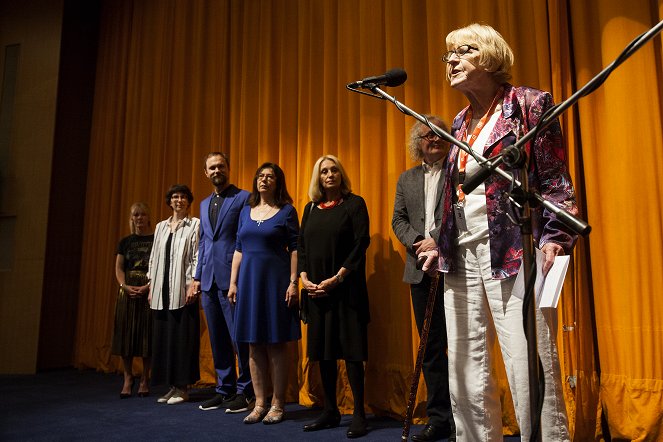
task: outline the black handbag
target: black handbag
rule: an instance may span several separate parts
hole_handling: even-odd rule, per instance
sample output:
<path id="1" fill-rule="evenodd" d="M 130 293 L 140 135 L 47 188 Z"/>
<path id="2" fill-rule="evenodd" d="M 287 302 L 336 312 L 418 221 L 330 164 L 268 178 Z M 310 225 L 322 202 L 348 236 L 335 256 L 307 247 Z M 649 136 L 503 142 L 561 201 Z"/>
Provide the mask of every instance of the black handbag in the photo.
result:
<path id="1" fill-rule="evenodd" d="M 306 289 L 302 288 L 300 293 L 299 312 L 299 318 L 304 324 L 308 324 L 308 306 L 309 298 L 308 293 Z"/>

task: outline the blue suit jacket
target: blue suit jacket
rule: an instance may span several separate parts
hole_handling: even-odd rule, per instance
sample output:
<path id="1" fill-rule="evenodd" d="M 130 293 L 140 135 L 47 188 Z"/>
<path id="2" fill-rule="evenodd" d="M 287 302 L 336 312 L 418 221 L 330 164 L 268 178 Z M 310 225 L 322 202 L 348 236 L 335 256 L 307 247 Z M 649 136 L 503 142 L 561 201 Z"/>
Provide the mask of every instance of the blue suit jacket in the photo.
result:
<path id="1" fill-rule="evenodd" d="M 209 217 L 209 206 L 213 193 L 200 203 L 200 235 L 198 255 L 198 263 L 194 279 L 199 280 L 203 291 L 209 291 L 214 281 L 220 290 L 228 290 L 230 277 L 232 259 L 235 248 L 239 214 L 243 206 L 247 204 L 250 193 L 231 184 L 219 211 L 216 226 L 211 225 Z"/>

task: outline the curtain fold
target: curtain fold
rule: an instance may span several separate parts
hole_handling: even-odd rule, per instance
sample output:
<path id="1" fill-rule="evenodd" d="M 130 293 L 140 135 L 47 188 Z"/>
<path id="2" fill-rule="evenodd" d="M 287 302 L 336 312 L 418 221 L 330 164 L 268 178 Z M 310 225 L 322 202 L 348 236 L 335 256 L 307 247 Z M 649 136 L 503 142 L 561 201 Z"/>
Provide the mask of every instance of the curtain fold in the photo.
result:
<path id="1" fill-rule="evenodd" d="M 208 151 L 221 150 L 230 153 L 231 182 L 249 190 L 255 169 L 264 161 L 275 161 L 284 169 L 288 187 L 300 216 L 306 201 L 313 162 L 325 152 L 339 156 L 348 173 L 355 192 L 366 199 L 371 222 L 371 245 L 366 256 L 372 320 L 369 326 L 369 358 L 366 369 L 366 403 L 372 413 L 403 417 L 418 343 L 407 284 L 401 283 L 405 253 L 390 228 L 395 186 L 401 172 L 414 165 L 406 151 L 407 133 L 414 122 L 389 103 L 347 91 L 344 84 L 402 66 L 410 77 L 404 86 L 386 90 L 416 112 L 438 114 L 449 123 L 467 101 L 448 86 L 440 56 L 446 49 L 444 41 L 447 32 L 473 22 L 492 24 L 512 46 L 516 57 L 512 83 L 551 91 L 557 104 L 571 95 L 616 57 L 627 43 L 662 19 L 662 1 L 589 0 L 581 3 L 564 0 L 505 1 L 369 0 L 189 0 L 112 0 L 103 5 L 88 178 L 75 366 L 117 371 L 121 362 L 109 356 L 116 287 L 113 268 L 117 241 L 129 233 L 126 222 L 132 202 L 145 201 L 152 207 L 152 225 L 170 215 L 162 196 L 172 183 L 189 184 L 196 198 L 191 212 L 198 217 L 198 203 L 213 190 L 203 173 L 203 159 Z M 659 178 L 663 173 L 661 125 L 663 70 L 661 43 L 659 36 L 619 67 L 603 86 L 563 114 L 561 121 L 581 214 L 593 227 L 591 235 L 578 241 L 559 307 L 559 348 L 571 431 L 577 441 L 602 437 L 600 419 L 606 420 L 613 439 L 656 440 L 663 437 L 663 302 L 658 294 L 663 283 L 663 189 Z M 288 399 L 308 406 L 322 401 L 317 366 L 305 358 L 306 338 L 294 345 Z M 503 393 L 505 435 L 518 432 L 503 368 L 494 367 Z M 215 379 L 204 319 L 201 334 L 201 383 L 213 383 Z M 352 409 L 351 391 L 343 375 L 339 377 L 338 398 L 344 412 Z M 415 413 L 416 423 L 425 418 L 425 386 L 421 380 Z"/>

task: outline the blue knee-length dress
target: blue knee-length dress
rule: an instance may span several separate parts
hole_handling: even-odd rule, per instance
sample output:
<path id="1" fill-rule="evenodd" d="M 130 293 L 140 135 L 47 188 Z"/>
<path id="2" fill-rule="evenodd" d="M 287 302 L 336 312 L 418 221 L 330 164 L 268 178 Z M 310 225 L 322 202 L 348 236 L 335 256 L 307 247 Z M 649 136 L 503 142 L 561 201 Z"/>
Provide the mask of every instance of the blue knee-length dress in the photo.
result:
<path id="1" fill-rule="evenodd" d="M 285 299 L 290 280 L 290 251 L 296 251 L 299 231 L 299 224 L 296 210 L 291 204 L 286 204 L 271 218 L 259 222 L 250 218 L 250 206 L 243 207 L 239 217 L 236 250 L 243 253 L 237 283 L 237 302 L 235 312 L 235 335 L 237 342 L 258 343 L 278 343 L 301 339 L 300 321 L 297 307 L 289 308 Z"/>

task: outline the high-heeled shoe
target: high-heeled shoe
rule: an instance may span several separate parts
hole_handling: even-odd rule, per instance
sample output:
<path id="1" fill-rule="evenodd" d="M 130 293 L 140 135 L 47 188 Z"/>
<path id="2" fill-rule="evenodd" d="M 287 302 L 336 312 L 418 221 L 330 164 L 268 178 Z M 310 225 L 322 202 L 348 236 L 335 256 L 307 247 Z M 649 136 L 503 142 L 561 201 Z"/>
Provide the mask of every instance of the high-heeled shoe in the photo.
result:
<path id="1" fill-rule="evenodd" d="M 267 409 L 263 406 L 255 405 L 253 409 L 250 414 L 246 416 L 243 420 L 243 424 L 254 424 L 259 422 L 263 420 L 263 419 L 267 413 Z"/>
<path id="2" fill-rule="evenodd" d="M 121 400 L 122 399 L 126 399 L 131 397 L 135 381 L 135 379 L 132 379 L 131 384 L 129 391 L 129 393 L 120 392 L 119 396 Z M 123 389 L 124 391 L 124 387 L 123 385 Z"/>
<path id="3" fill-rule="evenodd" d="M 137 394 L 138 397 L 144 398 L 149 396 L 149 386 L 145 386 L 145 389 L 143 389 L 143 387 L 145 384 L 149 385 L 146 381 L 146 383 L 141 382 L 139 386 L 139 388 Z"/>
<path id="4" fill-rule="evenodd" d="M 340 411 L 336 410 L 334 411 L 325 411 L 313 422 L 309 424 L 303 426 L 303 431 L 308 432 L 338 427 L 341 419 Z"/>
<path id="5" fill-rule="evenodd" d="M 271 406 L 269 411 L 265 417 L 263 418 L 262 422 L 267 425 L 276 424 L 282 422 L 284 415 L 284 409 L 276 406 Z"/>

